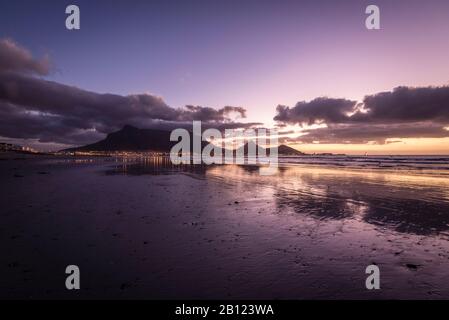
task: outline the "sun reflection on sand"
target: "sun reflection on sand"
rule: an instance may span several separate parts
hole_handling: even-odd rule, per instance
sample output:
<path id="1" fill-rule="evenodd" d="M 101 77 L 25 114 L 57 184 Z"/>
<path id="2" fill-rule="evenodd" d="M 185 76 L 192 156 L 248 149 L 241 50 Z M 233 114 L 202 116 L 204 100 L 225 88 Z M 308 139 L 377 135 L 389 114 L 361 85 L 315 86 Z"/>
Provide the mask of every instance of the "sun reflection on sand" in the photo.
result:
<path id="1" fill-rule="evenodd" d="M 308 216 L 318 219 L 347 220 L 356 220 L 389 228 L 401 232 L 421 234 L 431 234 L 449 230 L 449 177 L 441 172 L 431 171 L 419 171 L 413 172 L 409 170 L 336 168 L 312 165 L 290 165 L 278 167 L 276 175 L 266 176 L 260 175 L 260 167 L 244 165 L 172 165 L 168 158 L 158 157 L 131 161 L 118 162 L 114 169 L 107 171 L 111 174 L 119 173 L 133 175 L 149 174 L 153 175 L 186 174 L 195 178 L 217 181 L 237 194 L 251 190 L 254 199 L 266 199 L 267 203 L 276 205 L 282 214 L 289 212 L 293 215 Z"/>

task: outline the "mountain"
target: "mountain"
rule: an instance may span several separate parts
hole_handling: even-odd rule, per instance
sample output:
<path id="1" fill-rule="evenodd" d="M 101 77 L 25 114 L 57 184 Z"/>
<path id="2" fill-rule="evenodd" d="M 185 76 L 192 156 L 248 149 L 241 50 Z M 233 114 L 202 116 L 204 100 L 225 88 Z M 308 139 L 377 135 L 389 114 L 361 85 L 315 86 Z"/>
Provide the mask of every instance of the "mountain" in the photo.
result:
<path id="1" fill-rule="evenodd" d="M 257 156 L 259 154 L 259 150 L 262 151 L 262 155 L 270 155 L 270 151 L 267 152 L 266 148 L 259 146 L 259 149 L 257 145 L 257 144 L 251 141 L 244 145 L 239 148 L 239 150 L 243 149 L 244 154 L 248 156 L 248 151 L 250 147 L 254 149 L 252 150 L 256 150 L 256 152 Z M 293 155 L 295 156 L 304 155 L 306 154 L 293 148 L 289 147 L 285 145 L 279 145 L 278 148 L 278 155 L 287 155 L 291 156 Z"/>
<path id="2" fill-rule="evenodd" d="M 280 155 L 284 155 L 297 156 L 304 155 L 306 154 L 298 150 L 285 145 L 279 145 L 278 150 L 278 154 Z"/>
<path id="3" fill-rule="evenodd" d="M 129 125 L 126 125 L 120 130 L 116 132 L 108 134 L 105 139 L 95 143 L 80 147 L 72 148 L 64 150 L 69 152 L 80 151 L 155 151 L 164 152 L 169 151 L 176 142 L 170 142 L 170 132 L 168 131 L 151 129 L 139 129 Z"/>
<path id="4" fill-rule="evenodd" d="M 141 151 L 170 152 L 171 149 L 178 141 L 170 141 L 170 131 L 151 129 L 139 129 L 130 125 L 126 125 L 120 130 L 116 132 L 108 134 L 106 138 L 98 142 L 84 146 L 62 150 L 68 152 L 77 152 L 98 151 L 102 152 L 121 151 L 133 151 L 137 152 Z M 297 150 L 281 144 L 278 149 L 278 155 L 303 155 L 303 153 Z M 244 148 L 244 154 L 248 154 L 248 142 L 240 148 Z M 202 141 L 202 149 L 209 143 Z M 254 142 L 249 142 L 251 143 L 256 146 Z M 193 144 L 191 141 L 191 147 Z"/>

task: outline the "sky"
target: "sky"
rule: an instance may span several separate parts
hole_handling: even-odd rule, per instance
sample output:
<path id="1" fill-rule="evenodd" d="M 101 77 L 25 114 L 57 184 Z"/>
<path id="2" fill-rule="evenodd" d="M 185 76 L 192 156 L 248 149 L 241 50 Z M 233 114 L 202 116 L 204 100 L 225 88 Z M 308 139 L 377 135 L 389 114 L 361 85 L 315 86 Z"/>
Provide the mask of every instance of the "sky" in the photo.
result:
<path id="1" fill-rule="evenodd" d="M 269 127 L 282 125 L 283 130 L 299 132 L 284 141 L 307 152 L 449 154 L 445 127 L 449 127 L 449 60 L 449 1 L 439 1 L 351 1 L 266 1 L 262 0 L 226 1 L 166 1 L 62 1 L 0 0 L 0 37 L 3 41 L 3 57 L 12 57 L 9 53 L 18 51 L 37 63 L 46 64 L 41 68 L 3 69 L 0 78 L 7 89 L 0 90 L 0 105 L 4 114 L 21 113 L 22 117 L 0 120 L 0 136 L 17 139 L 25 138 L 25 134 L 15 134 L 11 122 L 18 121 L 29 128 L 25 133 L 43 146 L 76 145 L 94 141 L 125 124 L 120 119 L 142 126 L 154 125 L 155 121 L 184 122 L 194 119 L 224 123 L 257 123 Z M 81 30 L 70 31 L 65 28 L 65 7 L 70 4 L 79 5 L 81 13 Z M 380 7 L 381 30 L 367 30 L 365 26 L 365 9 L 371 3 Z M 31 86 L 38 92 L 70 92 L 73 101 L 59 111 L 60 100 L 33 96 L 27 89 Z M 330 113 L 363 113 L 358 106 L 360 102 L 380 110 L 358 120 L 329 117 Z M 12 97 L 7 83 L 24 86 L 22 95 L 30 95 L 29 99 Z M 116 106 L 116 119 L 109 115 L 102 119 L 103 99 Z M 406 117 L 411 108 L 423 111 L 412 118 Z M 378 114 L 388 114 L 391 108 L 400 110 L 389 118 Z M 383 92 L 391 93 L 388 97 L 379 96 Z M 397 86 L 410 89 L 394 91 Z M 87 117 L 87 125 L 79 125 Z M 27 118 L 23 117 L 23 110 L 27 110 Z M 370 104 L 363 101 L 368 95 Z M 231 112 L 238 116 L 231 119 Z"/>

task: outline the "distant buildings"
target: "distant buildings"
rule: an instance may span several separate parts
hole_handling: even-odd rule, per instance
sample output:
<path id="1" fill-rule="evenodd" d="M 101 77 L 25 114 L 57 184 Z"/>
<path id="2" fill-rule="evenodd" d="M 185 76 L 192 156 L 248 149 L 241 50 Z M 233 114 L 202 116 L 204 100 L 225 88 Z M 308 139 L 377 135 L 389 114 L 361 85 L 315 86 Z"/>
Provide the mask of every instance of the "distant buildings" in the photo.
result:
<path id="1" fill-rule="evenodd" d="M 0 143 L 0 151 L 22 151 L 22 146 L 17 145 L 8 143 Z"/>
<path id="2" fill-rule="evenodd" d="M 17 151 L 34 153 L 37 152 L 37 151 L 29 147 L 24 147 L 19 145 L 8 143 L 6 143 L 0 142 L 0 151 Z"/>

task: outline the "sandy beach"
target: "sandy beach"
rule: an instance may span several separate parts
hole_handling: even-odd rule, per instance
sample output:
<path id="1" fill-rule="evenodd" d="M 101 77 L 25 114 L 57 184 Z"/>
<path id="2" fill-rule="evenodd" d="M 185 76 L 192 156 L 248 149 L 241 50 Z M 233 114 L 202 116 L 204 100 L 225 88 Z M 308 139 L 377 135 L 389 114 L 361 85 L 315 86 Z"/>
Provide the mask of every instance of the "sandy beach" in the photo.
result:
<path id="1" fill-rule="evenodd" d="M 275 176 L 260 177 L 257 167 L 241 166 L 171 166 L 167 159 L 155 158 L 137 162 L 118 159 L 54 159 L 42 157 L 17 160 L 7 159 L 0 161 L 2 203 L 0 231 L 0 298 L 52 298 L 75 299 L 105 298 L 122 299 L 311 299 L 436 299 L 449 297 L 449 177 L 443 174 L 421 174 L 413 172 L 341 168 L 307 165 L 284 165 Z M 81 272 L 81 291 L 67 291 L 64 285 L 66 265 L 77 264 Z M 378 265 L 381 273 L 381 290 L 368 291 L 365 287 L 365 268 L 372 263 Z"/>

